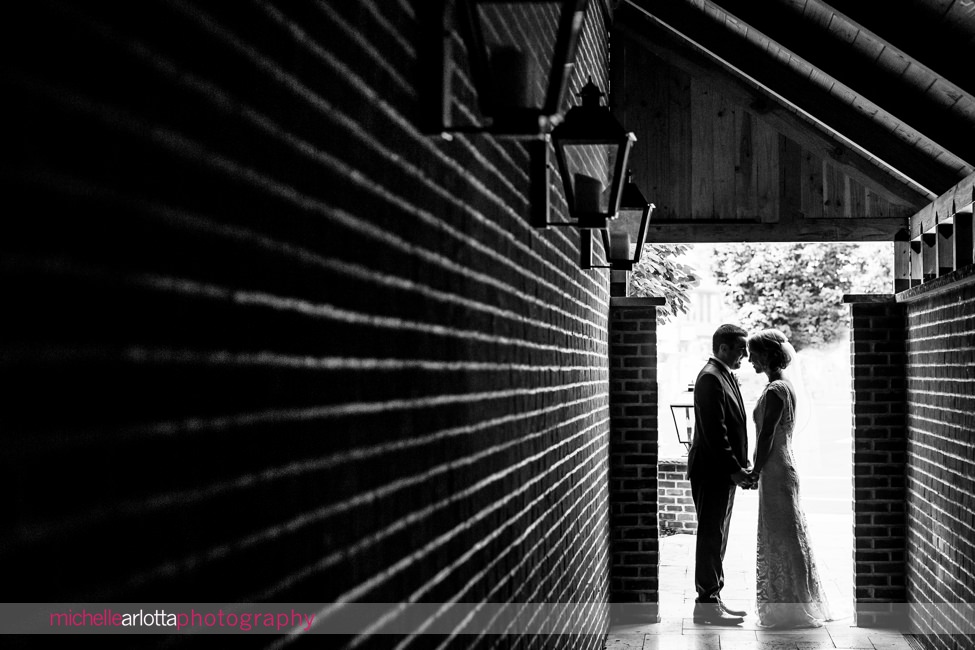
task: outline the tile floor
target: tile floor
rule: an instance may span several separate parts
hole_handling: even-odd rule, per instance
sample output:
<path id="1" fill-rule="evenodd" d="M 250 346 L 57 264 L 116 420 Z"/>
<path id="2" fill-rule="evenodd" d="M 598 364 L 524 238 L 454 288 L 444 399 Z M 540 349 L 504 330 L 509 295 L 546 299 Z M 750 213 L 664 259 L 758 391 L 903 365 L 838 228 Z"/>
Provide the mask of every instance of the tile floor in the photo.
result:
<path id="1" fill-rule="evenodd" d="M 810 504 L 806 511 L 815 554 L 834 619 L 819 629 L 787 631 L 767 631 L 758 629 L 753 615 L 747 616 L 743 624 L 732 629 L 693 624 L 691 617 L 694 599 L 693 574 L 695 537 L 691 535 L 675 535 L 661 539 L 660 583 L 661 587 L 660 623 L 645 625 L 614 625 L 607 638 L 606 650 L 808 650 L 831 649 L 864 650 L 911 650 L 908 640 L 898 632 L 854 627 L 853 614 L 852 551 L 852 514 L 833 504 Z M 755 534 L 757 518 L 757 493 L 739 492 L 731 525 L 731 533 L 725 562 L 726 582 L 723 592 L 724 600 L 732 607 L 753 612 L 755 592 Z"/>

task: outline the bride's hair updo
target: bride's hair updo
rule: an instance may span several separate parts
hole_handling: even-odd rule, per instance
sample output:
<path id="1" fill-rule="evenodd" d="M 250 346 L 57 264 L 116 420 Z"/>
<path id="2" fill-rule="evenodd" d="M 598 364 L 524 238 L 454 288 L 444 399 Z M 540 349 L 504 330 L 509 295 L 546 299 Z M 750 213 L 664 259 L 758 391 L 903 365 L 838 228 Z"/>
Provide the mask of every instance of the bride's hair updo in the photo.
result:
<path id="1" fill-rule="evenodd" d="M 784 334 L 774 329 L 765 329 L 750 336 L 747 341 L 749 352 L 758 351 L 765 353 L 770 367 L 775 370 L 786 369 L 795 358 L 795 350 Z"/>

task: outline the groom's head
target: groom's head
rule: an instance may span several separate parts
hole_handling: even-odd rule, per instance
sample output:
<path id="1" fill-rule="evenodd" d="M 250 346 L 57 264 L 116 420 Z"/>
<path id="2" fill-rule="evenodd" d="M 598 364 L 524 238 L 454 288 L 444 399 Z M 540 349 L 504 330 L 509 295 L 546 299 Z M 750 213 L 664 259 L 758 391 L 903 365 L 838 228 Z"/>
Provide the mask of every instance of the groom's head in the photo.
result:
<path id="1" fill-rule="evenodd" d="M 712 338 L 712 349 L 714 356 L 733 370 L 739 369 L 742 359 L 747 356 L 747 331 L 737 325 L 723 324 L 716 330 Z"/>

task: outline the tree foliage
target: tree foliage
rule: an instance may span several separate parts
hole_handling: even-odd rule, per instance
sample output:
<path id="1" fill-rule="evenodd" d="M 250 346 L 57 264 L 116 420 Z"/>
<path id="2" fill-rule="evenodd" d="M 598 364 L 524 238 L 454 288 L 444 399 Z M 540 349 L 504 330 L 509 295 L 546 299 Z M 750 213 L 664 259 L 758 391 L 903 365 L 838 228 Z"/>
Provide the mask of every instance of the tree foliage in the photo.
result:
<path id="1" fill-rule="evenodd" d="M 666 323 L 679 313 L 687 313 L 689 305 L 688 291 L 700 282 L 693 268 L 680 262 L 680 258 L 690 249 L 689 245 L 653 245 L 647 244 L 644 249 L 640 262 L 633 269 L 630 280 L 630 292 L 632 296 L 649 297 L 665 297 L 668 303 L 657 310 L 657 319 L 660 324 Z"/>
<path id="2" fill-rule="evenodd" d="M 819 347 L 836 340 L 848 326 L 848 306 L 841 300 L 845 293 L 889 293 L 891 289 L 891 254 L 873 246 L 872 251 L 865 254 L 857 244 L 737 244 L 716 248 L 712 263 L 717 283 L 726 288 L 725 298 L 737 312 L 741 326 L 751 331 L 770 327 L 778 329 L 787 335 L 797 350 L 806 347 Z"/>

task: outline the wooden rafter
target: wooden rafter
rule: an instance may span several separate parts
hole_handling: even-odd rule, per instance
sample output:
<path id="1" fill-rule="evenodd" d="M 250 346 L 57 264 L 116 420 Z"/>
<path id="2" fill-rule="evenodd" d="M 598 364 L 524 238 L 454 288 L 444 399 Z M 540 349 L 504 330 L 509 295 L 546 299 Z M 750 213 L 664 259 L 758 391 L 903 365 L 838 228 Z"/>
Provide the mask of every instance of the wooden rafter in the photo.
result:
<path id="1" fill-rule="evenodd" d="M 975 172 L 952 187 L 916 213 L 911 218 L 911 232 L 925 232 L 931 229 L 937 222 L 953 215 L 958 211 L 972 204 L 975 199 Z"/>
<path id="2" fill-rule="evenodd" d="M 757 3 L 752 0 L 711 0 L 732 15 L 778 41 L 786 42 L 790 51 L 844 88 L 833 87 L 833 93 L 854 94 L 862 102 L 878 107 L 905 126 L 901 127 L 905 132 L 915 131 L 945 151 L 946 159 L 956 158 L 968 168 L 974 169 L 970 160 L 965 160 L 975 149 L 975 130 L 970 127 L 975 118 L 975 99 L 956 83 L 940 76 L 933 70 L 872 31 L 820 0 L 807 0 L 802 4 L 790 2 L 769 2 Z"/>
<path id="3" fill-rule="evenodd" d="M 971 58 L 975 40 L 975 2 L 944 0 L 826 0 L 820 2 L 862 25 L 904 54 L 915 68 L 921 66 L 929 70 L 937 77 L 961 88 L 970 96 L 975 95 L 975 77 L 971 70 Z M 809 15 L 808 7 L 813 0 L 804 0 L 804 15 Z M 937 85 L 932 89 L 938 91 Z"/>
<path id="4" fill-rule="evenodd" d="M 731 15 L 709 0 L 627 0 L 627 4 L 656 18 L 713 55 L 716 59 L 744 73 L 780 97 L 803 110 L 867 152 L 935 194 L 952 185 L 972 171 L 965 161 L 958 159 L 941 146 L 884 111 L 882 107 L 841 89 L 820 71 L 802 60 L 783 46 Z"/>
<path id="5" fill-rule="evenodd" d="M 743 105 L 752 107 L 752 111 L 780 132 L 821 157 L 830 159 L 845 173 L 857 180 L 870 186 L 890 201 L 919 208 L 937 196 L 895 174 L 879 160 L 862 154 L 822 124 L 807 120 L 797 108 L 780 102 L 765 89 L 732 74 L 705 56 L 698 54 L 672 39 L 662 27 L 656 24 L 622 24 L 617 27 L 618 32 L 664 61 L 699 79 L 707 79 L 724 94 L 735 99 Z"/>

